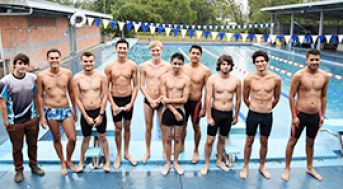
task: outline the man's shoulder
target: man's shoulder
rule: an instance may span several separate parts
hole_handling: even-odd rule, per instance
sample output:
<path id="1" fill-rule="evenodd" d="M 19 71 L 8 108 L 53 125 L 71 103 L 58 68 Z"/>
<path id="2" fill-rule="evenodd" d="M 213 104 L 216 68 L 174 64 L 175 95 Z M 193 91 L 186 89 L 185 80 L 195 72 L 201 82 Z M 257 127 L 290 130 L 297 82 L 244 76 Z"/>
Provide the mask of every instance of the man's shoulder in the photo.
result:
<path id="1" fill-rule="evenodd" d="M 326 71 L 321 69 L 317 70 L 319 71 L 319 74 L 323 75 L 325 77 L 329 77 L 329 73 Z"/>

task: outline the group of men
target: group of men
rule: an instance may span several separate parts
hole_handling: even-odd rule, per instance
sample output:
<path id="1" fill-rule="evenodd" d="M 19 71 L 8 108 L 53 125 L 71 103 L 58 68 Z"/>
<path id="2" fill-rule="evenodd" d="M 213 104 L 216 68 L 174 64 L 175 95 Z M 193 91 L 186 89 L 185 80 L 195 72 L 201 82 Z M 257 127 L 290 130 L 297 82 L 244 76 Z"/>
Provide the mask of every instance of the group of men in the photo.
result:
<path id="1" fill-rule="evenodd" d="M 114 169 L 120 168 L 122 157 L 122 135 L 124 135 L 124 157 L 133 165 L 137 165 L 137 161 L 129 154 L 130 130 L 134 104 L 138 93 L 138 68 L 135 62 L 127 58 L 129 43 L 124 39 L 119 39 L 116 44 L 117 59 L 106 67 L 104 73 L 94 70 L 95 56 L 89 52 L 85 52 L 79 57 L 83 70 L 73 77 L 71 71 L 60 66 L 61 54 L 59 50 L 53 48 L 47 52 L 47 60 L 50 67 L 36 75 L 26 72 L 29 65 L 29 58 L 23 54 L 18 54 L 13 61 L 13 72 L 0 80 L 0 108 L 3 120 L 13 147 L 13 156 L 16 173 L 14 182 L 20 182 L 24 179 L 23 172 L 23 139 L 25 134 L 28 148 L 29 163 L 33 173 L 43 176 L 45 172 L 37 166 L 37 141 L 40 122 L 44 129 L 47 125 L 52 133 L 54 146 L 61 163 L 61 174 L 66 175 L 68 166 L 73 172 L 81 172 L 84 168 L 85 153 L 89 145 L 92 128 L 96 128 L 105 157 L 104 172 L 110 172 L 110 158 L 106 133 L 107 123 L 106 110 L 107 100 L 110 104 L 115 128 L 115 141 L 117 149 L 117 157 L 113 164 Z M 151 156 L 151 139 L 153 124 L 153 118 L 156 111 L 159 122 L 164 156 L 166 163 L 160 174 L 167 175 L 171 167 L 171 154 L 174 156 L 173 166 L 177 174 L 184 174 L 178 162 L 179 155 L 184 149 L 187 121 L 190 116 L 194 132 L 194 146 L 192 163 L 197 163 L 199 159 L 199 146 L 201 135 L 199 120 L 207 114 L 207 137 L 205 147 L 205 165 L 201 170 L 201 174 L 206 175 L 208 171 L 213 144 L 218 132 L 217 155 L 216 165 L 226 173 L 230 169 L 222 162 L 222 155 L 224 151 L 225 139 L 229 134 L 232 125 L 238 122 L 242 91 L 241 80 L 231 74 L 234 67 L 234 62 L 231 56 L 223 55 L 218 58 L 216 65 L 217 73 L 212 75 L 209 69 L 201 63 L 202 49 L 200 45 L 192 45 L 189 51 L 189 64 L 184 65 L 184 56 L 180 53 L 173 53 L 169 64 L 161 58 L 163 47 L 160 41 L 152 41 L 149 46 L 152 58 L 140 65 L 140 89 L 144 96 L 144 111 L 146 127 L 146 152 L 141 160 L 145 164 Z M 320 180 L 321 176 L 312 168 L 313 146 L 316 134 L 323 122 L 326 108 L 326 96 L 329 78 L 327 73 L 318 69 L 320 61 L 320 52 L 312 48 L 306 55 L 307 66 L 293 76 L 290 94 L 290 103 L 292 115 L 292 129 L 286 152 L 286 166 L 281 179 L 288 180 L 293 149 L 306 125 L 306 135 L 307 173 Z M 264 166 L 268 148 L 268 138 L 271 132 L 273 119 L 272 111 L 279 101 L 281 90 L 281 78 L 268 70 L 268 54 L 262 51 L 256 51 L 252 57 L 256 70 L 243 79 L 243 100 L 249 110 L 246 120 L 246 143 L 244 149 L 244 167 L 239 174 L 242 179 L 246 179 L 248 175 L 250 154 L 258 126 L 260 131 L 260 162 L 259 171 L 266 178 L 272 178 Z M 81 115 L 80 121 L 83 137 L 79 166 L 74 166 L 71 160 L 76 141 L 75 123 L 77 119 L 77 106 Z M 61 124 L 68 139 L 65 159 L 61 142 L 60 126 Z M 204 87 L 206 91 L 203 96 Z"/>

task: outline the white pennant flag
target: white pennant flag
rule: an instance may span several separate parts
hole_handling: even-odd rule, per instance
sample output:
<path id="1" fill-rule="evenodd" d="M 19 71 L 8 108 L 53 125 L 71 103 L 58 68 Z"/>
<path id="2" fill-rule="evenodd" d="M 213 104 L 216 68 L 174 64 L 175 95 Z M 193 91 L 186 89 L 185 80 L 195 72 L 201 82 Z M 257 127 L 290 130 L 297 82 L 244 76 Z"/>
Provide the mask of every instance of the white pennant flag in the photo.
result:
<path id="1" fill-rule="evenodd" d="M 312 36 L 312 41 L 315 43 L 318 36 L 316 35 L 312 35 L 311 38 Z"/>
<path id="2" fill-rule="evenodd" d="M 260 34 L 256 34 L 257 42 L 258 43 L 260 43 L 262 35 Z"/>
<path id="3" fill-rule="evenodd" d="M 246 39 L 248 35 L 247 33 L 241 33 L 242 39 L 243 37 L 243 42 L 246 42 Z"/>
<path id="4" fill-rule="evenodd" d="M 111 20 L 106 19 L 102 19 L 103 25 L 105 29 L 107 28 L 110 21 Z"/>
<path id="5" fill-rule="evenodd" d="M 218 34 L 218 32 L 211 32 L 212 38 L 214 40 L 215 40 Z"/>
<path id="6" fill-rule="evenodd" d="M 273 44 L 276 40 L 276 37 L 278 36 L 275 35 L 270 35 L 271 41 Z"/>
<path id="7" fill-rule="evenodd" d="M 122 31 L 125 24 L 125 22 L 119 22 L 118 20 L 119 30 Z"/>
<path id="8" fill-rule="evenodd" d="M 340 44 L 343 39 L 343 35 L 338 35 L 339 42 Z"/>
<path id="9" fill-rule="evenodd" d="M 221 27 L 220 25 L 220 29 L 224 29 L 224 28 L 223 24 Z"/>
<path id="10" fill-rule="evenodd" d="M 133 22 L 135 33 L 137 33 L 141 25 L 141 22 L 135 23 L 137 22 Z"/>
<path id="11" fill-rule="evenodd" d="M 238 28 L 241 28 L 241 25 L 238 25 Z"/>
<path id="12" fill-rule="evenodd" d="M 165 28 L 166 36 L 169 36 L 171 31 L 171 28 L 167 27 L 169 28 Z"/>
<path id="13" fill-rule="evenodd" d="M 254 28 L 258 28 L 259 25 L 258 24 L 254 24 Z"/>
<path id="14" fill-rule="evenodd" d="M 263 28 L 264 26 L 264 24 L 259 24 L 260 28 Z"/>
<path id="15" fill-rule="evenodd" d="M 94 18 L 91 17 L 87 17 L 88 25 L 91 26 L 93 24 Z"/>
<path id="16" fill-rule="evenodd" d="M 201 39 L 200 38 L 202 34 L 202 30 L 196 30 L 197 39 Z"/>
<path id="17" fill-rule="evenodd" d="M 212 29 L 212 25 L 211 26 L 210 24 L 209 29 Z"/>
<path id="18" fill-rule="evenodd" d="M 331 36 L 332 35 L 325 35 L 325 36 L 327 43 L 329 43 Z"/>
<path id="19" fill-rule="evenodd" d="M 243 27 L 245 30 L 247 27 L 247 25 L 244 24 Z"/>
<path id="20" fill-rule="evenodd" d="M 233 34 L 234 33 L 226 33 L 227 40 L 229 43 L 231 38 Z"/>
<path id="21" fill-rule="evenodd" d="M 288 43 L 291 37 L 290 35 L 285 35 L 284 38 L 285 36 L 286 43 Z"/>
<path id="22" fill-rule="evenodd" d="M 187 32 L 187 29 L 181 29 L 182 38 L 184 38 Z"/>
<path id="23" fill-rule="evenodd" d="M 299 35 L 298 38 L 299 38 L 299 42 L 301 43 L 305 42 L 304 41 L 305 36 L 303 35 Z"/>
<path id="24" fill-rule="evenodd" d="M 194 30 L 195 29 L 195 25 L 192 25 L 192 29 Z"/>
<path id="25" fill-rule="evenodd" d="M 149 28 L 150 28 L 150 31 L 152 35 L 155 33 L 156 27 L 155 26 L 151 24 Z"/>

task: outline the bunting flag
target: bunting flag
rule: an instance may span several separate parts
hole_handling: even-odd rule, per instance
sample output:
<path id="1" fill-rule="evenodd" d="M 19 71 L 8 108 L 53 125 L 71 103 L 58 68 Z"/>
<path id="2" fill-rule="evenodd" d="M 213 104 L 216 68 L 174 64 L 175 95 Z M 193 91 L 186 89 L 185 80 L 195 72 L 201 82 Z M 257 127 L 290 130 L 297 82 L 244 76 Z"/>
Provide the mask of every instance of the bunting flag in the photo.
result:
<path id="1" fill-rule="evenodd" d="M 157 27 L 151 24 L 149 28 L 151 33 L 152 36 L 155 32 L 156 28 Z"/>
<path id="2" fill-rule="evenodd" d="M 164 28 L 163 27 L 161 23 L 158 28 L 158 32 L 160 36 L 162 33 Z"/>
<path id="3" fill-rule="evenodd" d="M 204 33 L 205 39 L 208 39 L 208 37 L 210 33 L 210 32 L 206 30 Z"/>
<path id="4" fill-rule="evenodd" d="M 194 29 L 189 29 L 188 31 L 190 39 L 191 38 L 192 38 L 194 34 Z"/>
<path id="5" fill-rule="evenodd" d="M 169 28 L 165 28 L 166 36 L 169 36 L 171 31 L 171 28 L 167 27 Z"/>
<path id="6" fill-rule="evenodd" d="M 269 38 L 268 34 L 264 34 L 263 37 L 265 43 L 268 42 L 268 38 Z"/>
<path id="7" fill-rule="evenodd" d="M 126 24 L 127 31 L 130 32 L 132 28 L 133 25 L 131 21 L 128 21 Z"/>
<path id="8" fill-rule="evenodd" d="M 330 41 L 331 35 L 325 35 L 326 41 L 328 44 Z"/>
<path id="9" fill-rule="evenodd" d="M 318 36 L 319 35 L 312 35 L 311 37 L 313 42 L 315 43 Z"/>
<path id="10" fill-rule="evenodd" d="M 203 31 L 201 30 L 196 30 L 197 39 L 199 40 L 201 36 Z"/>
<path id="11" fill-rule="evenodd" d="M 218 34 L 218 32 L 211 32 L 212 38 L 212 40 L 215 40 Z"/>
<path id="12" fill-rule="evenodd" d="M 173 33 L 175 38 L 177 36 L 179 32 L 178 28 L 173 28 Z"/>
<path id="13" fill-rule="evenodd" d="M 252 42 L 253 42 L 253 40 L 255 36 L 255 34 L 249 34 L 249 41 Z"/>
<path id="14" fill-rule="evenodd" d="M 245 42 L 248 35 L 247 33 L 244 33 L 242 34 L 241 35 L 243 39 L 243 42 Z"/>
<path id="15" fill-rule="evenodd" d="M 292 42 L 297 42 L 297 35 L 293 34 L 292 37 Z"/>
<path id="16" fill-rule="evenodd" d="M 290 35 L 286 35 L 284 36 L 286 43 L 288 43 L 290 39 Z"/>
<path id="17" fill-rule="evenodd" d="M 320 35 L 319 37 L 320 43 L 323 43 L 324 41 L 324 35 Z"/>
<path id="18" fill-rule="evenodd" d="M 276 37 L 278 36 L 275 35 L 270 35 L 270 40 L 273 44 L 276 40 Z"/>
<path id="19" fill-rule="evenodd" d="M 343 38 L 343 35 L 338 35 L 339 43 L 342 42 Z"/>
<path id="20" fill-rule="evenodd" d="M 284 36 L 282 35 L 278 35 L 277 37 L 280 43 L 281 42 L 282 44 Z"/>
<path id="21" fill-rule="evenodd" d="M 307 43 L 311 43 L 311 35 L 307 34 L 309 35 L 305 35 L 305 42 Z"/>
<path id="22" fill-rule="evenodd" d="M 91 17 L 87 17 L 88 25 L 91 26 L 93 24 L 94 20 L 95 19 Z"/>
<path id="23" fill-rule="evenodd" d="M 118 21 L 119 29 L 121 31 L 122 31 L 125 24 L 125 22 L 122 22 Z"/>
<path id="24" fill-rule="evenodd" d="M 148 24 L 146 23 L 142 23 L 141 25 L 143 33 L 145 34 L 147 32 Z"/>
<path id="25" fill-rule="evenodd" d="M 137 33 L 141 25 L 141 22 L 137 22 L 139 23 L 135 22 L 133 23 L 135 32 Z"/>
<path id="26" fill-rule="evenodd" d="M 336 35 L 332 35 L 332 42 L 335 43 L 337 42 L 337 36 Z"/>
<path id="27" fill-rule="evenodd" d="M 299 38 L 299 42 L 301 43 L 305 42 L 304 41 L 305 36 L 303 35 L 299 35 L 298 38 Z"/>
<path id="28" fill-rule="evenodd" d="M 262 36 L 261 34 L 256 34 L 257 42 L 258 43 L 260 43 Z"/>
<path id="29" fill-rule="evenodd" d="M 187 30 L 188 29 L 180 29 L 181 31 L 182 38 L 184 38 L 186 36 Z"/>
<path id="30" fill-rule="evenodd" d="M 231 38 L 233 34 L 234 33 L 226 33 L 227 41 L 230 42 Z"/>
<path id="31" fill-rule="evenodd" d="M 95 21 L 97 27 L 99 27 L 101 23 L 101 19 L 99 18 L 98 17 Z"/>
<path id="32" fill-rule="evenodd" d="M 237 42 L 240 37 L 240 34 L 239 33 L 235 33 L 234 36 L 234 37 L 236 41 Z"/>
<path id="33" fill-rule="evenodd" d="M 221 32 L 219 33 L 220 41 L 222 41 L 225 35 L 225 32 Z"/>
<path id="34" fill-rule="evenodd" d="M 117 22 L 116 21 L 112 21 L 111 24 L 111 28 L 114 29 L 117 24 Z"/>
<path id="35" fill-rule="evenodd" d="M 107 28 L 110 21 L 111 20 L 106 19 L 102 19 L 103 25 L 105 30 Z"/>

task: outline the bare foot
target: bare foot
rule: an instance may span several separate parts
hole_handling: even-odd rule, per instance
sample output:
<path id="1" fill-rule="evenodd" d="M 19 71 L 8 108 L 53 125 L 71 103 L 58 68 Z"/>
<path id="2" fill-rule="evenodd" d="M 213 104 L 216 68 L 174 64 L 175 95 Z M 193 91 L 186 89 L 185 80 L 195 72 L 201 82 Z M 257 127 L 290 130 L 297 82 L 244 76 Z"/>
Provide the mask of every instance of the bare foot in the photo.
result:
<path id="1" fill-rule="evenodd" d="M 79 163 L 78 167 L 76 171 L 78 173 L 79 173 L 83 172 L 84 166 L 84 164 L 83 163 Z"/>
<path id="2" fill-rule="evenodd" d="M 75 167 L 71 161 L 66 161 L 66 165 L 74 172 L 77 172 L 77 168 Z"/>
<path id="3" fill-rule="evenodd" d="M 319 181 L 323 180 L 322 179 L 321 175 L 316 172 L 312 167 L 311 169 L 307 169 L 306 173 L 313 177 Z"/>
<path id="4" fill-rule="evenodd" d="M 131 163 L 131 165 L 136 166 L 137 164 L 136 160 L 131 156 L 128 154 L 123 157 Z"/>
<path id="5" fill-rule="evenodd" d="M 193 154 L 192 163 L 194 164 L 198 163 L 199 157 L 199 156 L 198 152 L 194 152 Z"/>
<path id="6" fill-rule="evenodd" d="M 182 175 L 184 172 L 181 168 L 178 163 L 174 163 L 174 168 L 177 173 L 177 174 Z"/>
<path id="7" fill-rule="evenodd" d="M 290 173 L 290 169 L 289 168 L 285 168 L 281 176 L 281 179 L 287 182 L 288 182 L 289 175 Z"/>
<path id="8" fill-rule="evenodd" d="M 62 175 L 66 175 L 68 172 L 66 166 L 66 164 L 62 164 L 61 166 L 61 170 L 60 171 Z"/>
<path id="9" fill-rule="evenodd" d="M 170 168 L 170 164 L 166 164 L 161 172 L 162 175 L 166 176 L 169 172 Z"/>
<path id="10" fill-rule="evenodd" d="M 141 160 L 143 164 L 146 164 L 147 162 L 150 158 L 150 153 L 146 153 L 142 158 Z"/>
<path id="11" fill-rule="evenodd" d="M 104 165 L 103 169 L 105 173 L 110 173 L 111 172 L 110 168 L 110 164 L 108 163 Z"/>
<path id="12" fill-rule="evenodd" d="M 204 164 L 206 165 L 201 169 L 200 173 L 204 176 L 206 176 L 208 171 L 208 164 Z"/>
<path id="13" fill-rule="evenodd" d="M 248 169 L 249 168 L 245 167 L 241 170 L 240 174 L 240 178 L 242 179 L 246 179 L 248 175 Z"/>
<path id="14" fill-rule="evenodd" d="M 227 172 L 231 169 L 227 167 L 226 166 L 224 162 L 217 162 L 217 167 L 224 171 L 225 172 Z"/>
<path id="15" fill-rule="evenodd" d="M 119 169 L 119 168 L 121 164 L 121 155 L 117 157 L 113 165 L 114 169 Z"/>
<path id="16" fill-rule="evenodd" d="M 261 175 L 267 179 L 270 179 L 271 178 L 271 174 L 268 172 L 270 171 L 268 171 L 264 168 L 259 168 L 260 175 L 261 174 L 263 174 Z"/>

